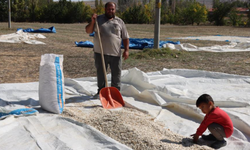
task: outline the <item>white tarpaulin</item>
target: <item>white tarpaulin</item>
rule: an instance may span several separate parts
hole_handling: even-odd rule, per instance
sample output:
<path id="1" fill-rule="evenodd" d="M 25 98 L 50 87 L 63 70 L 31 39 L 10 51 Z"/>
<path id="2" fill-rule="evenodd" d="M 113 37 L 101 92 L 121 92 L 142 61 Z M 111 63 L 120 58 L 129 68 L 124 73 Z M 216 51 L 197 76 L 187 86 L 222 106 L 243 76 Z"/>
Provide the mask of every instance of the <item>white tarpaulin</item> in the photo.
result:
<path id="1" fill-rule="evenodd" d="M 72 120 L 64 118 L 59 117 L 55 115 L 41 115 L 36 116 L 24 117 L 18 118 L 10 117 L 0 121 L 1 150 L 14 150 L 18 149 L 23 150 L 52 150 L 56 149 L 61 150 L 109 150 L 113 149 L 120 150 L 128 150 L 131 149 L 121 144 L 88 125 L 82 124 L 77 123 Z"/>
<path id="2" fill-rule="evenodd" d="M 36 44 L 46 44 L 43 42 L 35 40 L 38 38 L 43 38 L 41 39 L 47 38 L 44 35 L 40 34 L 32 34 L 23 32 L 23 30 L 19 30 L 15 33 L 3 35 L 0 35 L 0 42 L 9 43 L 19 43 Z"/>
<path id="3" fill-rule="evenodd" d="M 228 143 L 226 147 L 220 148 L 226 150 L 245 149 L 249 149 L 250 145 L 250 76 L 244 76 L 204 71 L 181 69 L 165 69 L 161 71 L 145 73 L 135 68 L 122 71 L 122 82 L 121 93 L 125 101 L 127 107 L 134 107 L 140 110 L 147 112 L 155 118 L 155 121 L 161 121 L 165 124 L 165 128 L 167 128 L 174 132 L 188 137 L 195 132 L 203 118 L 204 114 L 195 106 L 196 99 L 202 94 L 206 93 L 211 95 L 215 101 L 215 105 L 226 111 L 230 116 L 234 125 L 234 135 L 227 139 Z M 48 120 L 55 120 L 51 126 L 55 123 L 66 132 L 53 132 L 54 128 L 42 129 L 47 131 L 44 136 L 49 136 L 53 134 L 52 139 L 46 146 L 56 143 L 58 147 L 63 147 L 69 141 L 63 135 L 70 130 L 76 131 L 68 128 L 67 124 L 72 124 L 72 122 L 46 114 L 40 113 L 39 115 L 26 118 L 24 117 L 16 119 L 7 126 L 5 126 L 6 130 L 0 130 L 5 134 L 0 134 L 2 140 L 5 135 L 22 138 L 32 143 L 41 140 L 39 136 L 20 136 L 29 132 L 36 135 L 35 128 L 39 129 L 42 126 L 47 125 Z M 13 103 L 17 104 L 24 103 L 34 106 L 38 106 L 38 82 L 24 83 L 0 84 L 0 104 L 9 103 Z M 66 102 L 72 98 L 82 96 L 91 95 L 95 94 L 97 90 L 95 77 L 85 77 L 87 78 L 69 79 L 65 79 Z M 113 145 L 126 149 L 125 146 L 110 140 Z M 92 140 L 95 138 L 91 138 L 90 142 L 96 142 L 96 146 L 102 150 L 102 146 L 98 145 L 99 140 Z M 86 129 L 81 129 L 82 134 L 78 133 L 77 137 L 84 135 Z M 18 147 L 25 150 L 25 145 L 19 143 Z M 3 142 L 1 139 L 0 145 L 7 144 L 8 138 Z M 99 100 L 89 100 L 100 105 Z M 16 131 L 22 130 L 25 133 L 20 134 Z M 5 123 L 1 123 L 4 120 L 0 121 L 1 129 Z M 37 122 L 29 125 L 32 121 Z M 74 122 L 72 126 L 77 126 Z M 110 82 L 110 74 L 108 78 Z M 29 138 L 30 140 L 25 139 Z"/>
<path id="4" fill-rule="evenodd" d="M 179 37 L 169 38 L 172 39 L 183 39 L 196 40 L 200 40 L 215 41 L 219 41 L 234 42 L 241 43 L 250 41 L 250 37 L 233 36 L 228 36 L 216 35 L 214 36 L 195 36 L 183 37 Z"/>
<path id="5" fill-rule="evenodd" d="M 235 52 L 246 51 L 250 51 L 250 37 L 246 37 L 228 36 L 201 36 L 199 37 L 182 37 L 170 38 L 173 39 L 177 39 L 194 40 L 198 40 L 217 41 L 224 41 L 231 42 L 227 45 L 216 45 L 208 47 L 198 47 L 189 43 L 175 44 L 168 43 L 163 45 L 163 47 L 172 49 L 188 51 L 201 51 L 220 52 Z"/>

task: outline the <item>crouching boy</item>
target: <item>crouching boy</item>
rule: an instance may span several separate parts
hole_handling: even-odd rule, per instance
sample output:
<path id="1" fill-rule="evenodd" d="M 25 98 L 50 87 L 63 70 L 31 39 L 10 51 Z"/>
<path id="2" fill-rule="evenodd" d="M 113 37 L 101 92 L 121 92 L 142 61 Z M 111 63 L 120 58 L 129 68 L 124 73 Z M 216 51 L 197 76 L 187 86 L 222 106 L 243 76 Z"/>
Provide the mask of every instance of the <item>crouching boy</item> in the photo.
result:
<path id="1" fill-rule="evenodd" d="M 214 106 L 214 102 L 211 96 L 207 94 L 204 94 L 200 96 L 196 102 L 196 106 L 199 107 L 204 114 L 206 114 L 203 121 L 202 122 L 194 135 L 190 135 L 193 136 L 193 143 L 197 143 L 199 136 L 202 136 L 202 139 L 211 141 L 215 141 L 211 145 L 212 148 L 218 149 L 224 146 L 228 143 L 223 139 L 231 136 L 233 132 L 233 124 L 230 118 L 227 113 L 219 108 Z M 212 133 L 208 135 L 201 135 L 206 131 L 204 130 L 208 129 Z"/>

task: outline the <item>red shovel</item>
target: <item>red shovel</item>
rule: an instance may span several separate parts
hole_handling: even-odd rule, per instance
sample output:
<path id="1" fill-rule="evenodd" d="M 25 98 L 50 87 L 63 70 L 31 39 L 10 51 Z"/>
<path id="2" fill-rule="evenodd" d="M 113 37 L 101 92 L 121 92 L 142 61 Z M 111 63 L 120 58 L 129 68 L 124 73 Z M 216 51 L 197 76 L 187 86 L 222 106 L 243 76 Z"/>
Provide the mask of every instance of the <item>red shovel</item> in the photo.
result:
<path id="1" fill-rule="evenodd" d="M 102 62 L 103 66 L 103 70 L 105 78 L 105 88 L 102 88 L 99 95 L 100 96 L 100 100 L 102 104 L 103 108 L 107 109 L 111 109 L 123 107 L 125 104 L 121 95 L 118 89 L 114 87 L 108 87 L 108 83 L 106 74 L 105 63 L 104 57 L 102 44 L 99 29 L 98 23 L 96 17 L 97 36 L 98 34 L 99 43 L 101 51 Z"/>

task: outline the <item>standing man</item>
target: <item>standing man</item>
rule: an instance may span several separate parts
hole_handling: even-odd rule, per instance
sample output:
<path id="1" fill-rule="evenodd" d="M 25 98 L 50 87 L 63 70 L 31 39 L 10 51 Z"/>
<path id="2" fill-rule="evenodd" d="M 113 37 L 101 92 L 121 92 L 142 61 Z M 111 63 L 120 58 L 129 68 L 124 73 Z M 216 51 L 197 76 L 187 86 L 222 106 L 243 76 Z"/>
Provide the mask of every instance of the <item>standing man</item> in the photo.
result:
<path id="1" fill-rule="evenodd" d="M 111 71 L 111 87 L 115 87 L 119 90 L 120 90 L 121 80 L 122 60 L 121 55 L 125 60 L 128 58 L 129 54 L 129 37 L 125 24 L 122 19 L 118 18 L 120 17 L 115 16 L 116 8 L 116 4 L 112 2 L 107 2 L 105 5 L 105 14 L 98 16 L 95 14 L 92 15 L 91 21 L 86 27 L 86 33 L 90 34 L 94 31 L 97 32 L 96 30 L 95 23 L 95 19 L 97 19 L 98 24 L 100 31 L 100 35 L 102 43 L 105 63 L 106 69 L 106 71 L 109 64 Z M 96 33 L 94 36 L 94 52 L 95 66 L 97 70 L 97 77 L 98 91 L 96 95 L 92 98 L 99 98 L 99 93 L 101 89 L 105 87 L 105 75 L 103 72 L 103 68 L 102 64 L 101 53 L 98 36 Z M 121 46 L 121 42 L 123 42 L 124 48 L 123 55 L 122 53 Z"/>

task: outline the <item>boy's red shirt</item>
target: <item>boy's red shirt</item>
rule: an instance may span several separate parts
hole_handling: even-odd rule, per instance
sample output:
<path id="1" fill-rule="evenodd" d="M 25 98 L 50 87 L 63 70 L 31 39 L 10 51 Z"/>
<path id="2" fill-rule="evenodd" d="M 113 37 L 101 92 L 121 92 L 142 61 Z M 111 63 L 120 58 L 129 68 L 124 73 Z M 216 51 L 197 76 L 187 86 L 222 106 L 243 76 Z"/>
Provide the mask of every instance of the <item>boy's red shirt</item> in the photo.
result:
<path id="1" fill-rule="evenodd" d="M 202 135 L 203 133 L 211 123 L 216 123 L 222 125 L 224 128 L 225 133 L 227 138 L 231 136 L 233 132 L 233 124 L 230 118 L 226 112 L 222 110 L 218 107 L 216 107 L 216 108 L 207 114 L 204 118 L 204 119 L 197 130 L 196 134 L 198 135 Z"/>

